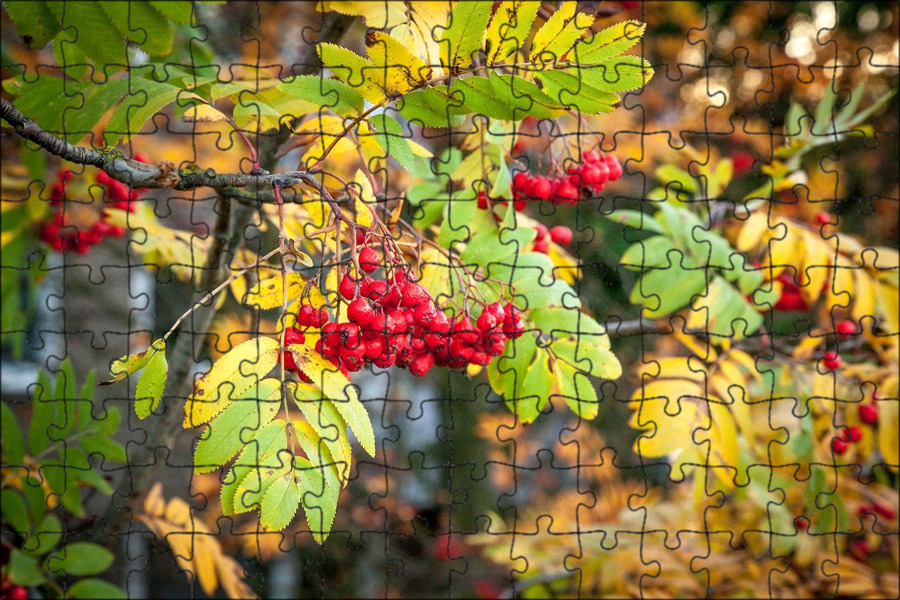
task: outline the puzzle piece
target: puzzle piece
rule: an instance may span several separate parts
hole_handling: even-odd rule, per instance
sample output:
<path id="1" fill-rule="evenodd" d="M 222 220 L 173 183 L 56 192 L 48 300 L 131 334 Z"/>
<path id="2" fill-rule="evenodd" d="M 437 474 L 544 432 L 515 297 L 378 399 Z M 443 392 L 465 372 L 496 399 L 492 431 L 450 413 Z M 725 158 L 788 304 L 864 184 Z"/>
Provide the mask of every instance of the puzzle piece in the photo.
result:
<path id="1" fill-rule="evenodd" d="M 897 596 L 898 528 L 898 220 L 897 137 L 898 6 L 842 3 L 483 2 L 109 3 L 69 1 L 3 4 L 3 344 L 2 592 L 4 597 L 362 596 Z"/>

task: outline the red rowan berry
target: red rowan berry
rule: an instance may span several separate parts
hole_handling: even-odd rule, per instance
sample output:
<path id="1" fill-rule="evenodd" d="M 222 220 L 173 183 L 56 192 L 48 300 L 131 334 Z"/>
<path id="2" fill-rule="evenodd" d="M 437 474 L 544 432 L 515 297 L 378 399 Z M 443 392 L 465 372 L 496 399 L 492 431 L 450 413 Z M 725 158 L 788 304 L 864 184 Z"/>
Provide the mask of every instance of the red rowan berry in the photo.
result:
<path id="1" fill-rule="evenodd" d="M 861 404 L 859 407 L 859 417 L 861 422 L 868 425 L 875 425 L 878 421 L 878 410 L 877 405 L 873 404 Z"/>
<path id="2" fill-rule="evenodd" d="M 361 250 L 358 258 L 360 267 L 364 272 L 369 273 L 376 270 L 380 265 L 380 260 L 377 253 L 373 249 L 366 247 Z"/>
<path id="3" fill-rule="evenodd" d="M 570 228 L 565 226 L 555 226 L 549 232 L 551 240 L 556 244 L 565 245 L 571 243 L 573 234 Z"/>
<path id="4" fill-rule="evenodd" d="M 836 370 L 843 363 L 840 357 L 835 351 L 829 351 L 824 353 L 823 364 L 827 370 Z"/>

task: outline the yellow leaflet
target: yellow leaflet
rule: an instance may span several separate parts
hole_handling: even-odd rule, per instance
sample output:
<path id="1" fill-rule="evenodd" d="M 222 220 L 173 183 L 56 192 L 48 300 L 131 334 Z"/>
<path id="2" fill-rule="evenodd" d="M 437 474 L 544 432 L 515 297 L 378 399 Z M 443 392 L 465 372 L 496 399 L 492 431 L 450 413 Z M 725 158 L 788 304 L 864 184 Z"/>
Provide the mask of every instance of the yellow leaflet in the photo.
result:
<path id="1" fill-rule="evenodd" d="M 712 424 L 710 454 L 709 461 L 710 465 L 737 467 L 739 456 L 739 449 L 737 437 L 737 430 L 734 419 L 728 408 L 720 404 L 711 401 L 708 405 Z M 715 471 L 722 483 L 729 487 L 734 487 L 734 472 L 727 469 L 716 469 Z"/>
<path id="2" fill-rule="evenodd" d="M 581 276 L 581 270 L 576 259 L 569 254 L 562 246 L 551 242 L 548 249 L 548 255 L 556 267 L 553 272 L 561 279 L 570 285 L 575 283 Z"/>
<path id="3" fill-rule="evenodd" d="M 803 269 L 798 277 L 801 287 L 801 293 L 809 304 L 816 301 L 822 293 L 830 271 L 830 267 L 833 263 L 833 252 L 827 244 L 812 232 L 805 230 L 801 230 L 805 242 L 806 252 Z"/>
<path id="4" fill-rule="evenodd" d="M 359 187 L 359 196 L 353 193 L 356 210 L 356 222 L 361 225 L 368 227 L 372 226 L 374 222 L 372 212 L 375 208 L 376 201 L 373 189 L 371 183 L 362 170 L 357 170 L 353 180 Z"/>
<path id="5" fill-rule="evenodd" d="M 352 465 L 352 451 L 346 431 L 346 423 L 333 411 L 330 415 L 323 404 L 329 400 L 321 400 L 321 391 L 308 384 L 291 382 L 290 386 L 294 400 L 306 420 L 328 447 L 335 462 L 344 464 L 339 466 L 339 478 L 345 485 Z"/>
<path id="6" fill-rule="evenodd" d="M 408 3 L 401 1 L 324 1 L 322 8 L 323 12 L 336 12 L 347 15 L 365 18 L 367 28 L 390 28 L 401 24 L 407 21 L 407 11 Z M 418 8 L 421 3 L 416 2 L 414 6 Z M 439 4 L 447 5 L 446 1 Z"/>
<path id="7" fill-rule="evenodd" d="M 445 1 L 418 1 L 414 3 L 406 3 L 407 20 L 392 29 L 391 35 L 408 48 L 427 65 L 431 65 L 433 78 L 444 76 L 444 71 L 440 63 L 440 45 L 435 39 L 437 34 L 432 33 L 442 31 L 438 28 L 446 26 L 453 3 Z"/>
<path id="8" fill-rule="evenodd" d="M 328 43 L 320 43 L 317 48 L 324 65 L 346 84 L 357 89 L 362 96 L 374 104 L 380 104 L 387 99 L 384 89 L 376 83 L 380 69 L 371 61 L 343 47 Z"/>
<path id="9" fill-rule="evenodd" d="M 884 282 L 876 282 L 876 296 L 875 301 L 877 314 L 884 319 L 883 328 L 892 333 L 897 332 L 900 327 L 900 300 L 897 287 Z"/>
<path id="10" fill-rule="evenodd" d="M 805 250 L 803 238 L 792 228 L 788 226 L 784 239 L 778 239 L 773 238 L 769 240 L 769 247 L 770 261 L 773 267 L 772 276 L 777 277 L 786 267 L 791 266 L 797 267 L 802 261 L 803 253 Z"/>
<path id="11" fill-rule="evenodd" d="M 269 337 L 259 337 L 247 341 L 237 346 L 213 364 L 209 372 L 197 381 L 194 392 L 185 405 L 184 428 L 193 427 L 207 422 L 217 415 L 229 405 L 233 399 L 257 384 L 276 365 L 280 341 Z"/>
<path id="12" fill-rule="evenodd" d="M 393 94 L 397 93 L 401 94 L 422 86 L 431 78 L 432 69 L 419 58 L 415 56 L 400 41 L 385 33 L 376 31 L 371 33 L 366 39 L 368 56 L 378 69 L 371 73 L 371 77 L 377 84 L 388 92 Z"/>
<path id="13" fill-rule="evenodd" d="M 356 388 L 352 386 L 347 378 L 330 362 L 313 349 L 305 345 L 295 344 L 288 347 L 301 371 L 311 380 L 313 385 L 322 391 L 323 397 L 330 400 L 350 427 L 367 453 L 374 457 L 375 451 L 374 433 L 368 414 L 359 399 Z"/>
<path id="14" fill-rule="evenodd" d="M 548 62 L 561 60 L 593 22 L 594 18 L 578 10 L 578 2 L 564 2 L 545 24 L 536 33 L 533 41 L 529 59 L 534 62 L 545 53 L 543 60 Z"/>
<path id="15" fill-rule="evenodd" d="M 829 280 L 826 295 L 826 307 L 829 311 L 835 307 L 847 308 L 852 304 L 854 291 L 853 278 L 852 271 L 857 268 L 849 259 L 839 254 L 836 266 L 831 272 L 834 276 Z"/>
<path id="16" fill-rule="evenodd" d="M 442 252 L 430 246 L 424 246 L 420 256 L 421 274 L 419 283 L 429 292 L 439 305 L 446 303 L 458 285 L 456 278 L 457 273 L 450 260 Z"/>
<path id="17" fill-rule="evenodd" d="M 900 432 L 900 404 L 895 401 L 891 402 L 879 402 L 879 411 L 878 446 L 884 458 L 884 461 L 896 474 L 897 470 L 896 466 L 900 461 L 900 442 L 898 442 L 898 432 Z M 893 394 L 896 397 L 896 388 Z"/>
<path id="18" fill-rule="evenodd" d="M 618 56 L 638 43 L 643 35 L 646 28 L 646 24 L 633 20 L 629 20 L 618 23 L 595 33 L 591 41 L 576 45 L 577 54 L 569 58 L 582 63 L 590 64 Z"/>
<path id="19" fill-rule="evenodd" d="M 203 122 L 226 121 L 228 117 L 210 104 L 202 103 L 198 103 L 187 111 L 181 119 L 185 122 Z"/>
<path id="20" fill-rule="evenodd" d="M 320 160 L 336 138 L 342 134 L 345 127 L 343 119 L 333 115 L 317 115 L 316 117 L 305 122 L 295 129 L 298 134 L 309 133 L 319 137 L 308 149 L 300 160 L 301 164 L 310 165 L 314 164 Z M 329 164 L 339 164 L 344 161 L 356 160 L 358 153 L 357 146 L 347 135 L 339 139 L 328 155 Z"/>
<path id="21" fill-rule="evenodd" d="M 854 321 L 858 321 L 864 317 L 871 316 L 875 316 L 875 303 L 876 285 L 864 268 L 857 268 L 852 271 L 854 278 L 855 288 L 852 295 L 853 299 L 851 307 L 851 314 Z"/>
<path id="22" fill-rule="evenodd" d="M 656 366 L 652 363 L 646 365 L 642 368 L 641 375 L 646 375 L 645 381 L 649 383 L 660 378 L 679 378 L 702 383 L 706 380 L 706 372 L 702 370 L 697 371 L 696 367 L 704 367 L 700 361 L 692 361 L 696 369 L 691 369 L 688 357 L 668 357 L 656 359 L 654 362 L 659 363 L 659 375 L 655 377 Z"/>
<path id="23" fill-rule="evenodd" d="M 765 233 L 769 232 L 768 218 L 765 212 L 759 211 L 750 215 L 739 233 L 736 243 L 736 249 L 742 252 L 748 252 L 758 248 L 762 245 Z"/>
<path id="24" fill-rule="evenodd" d="M 793 358 L 800 361 L 807 361 L 811 359 L 816 349 L 821 345 L 824 340 L 822 337 L 806 337 L 796 346 L 792 354 Z"/>
<path id="25" fill-rule="evenodd" d="M 717 355 L 712 345 L 704 346 L 697 342 L 697 340 L 685 333 L 676 327 L 672 329 L 674 337 L 699 358 L 704 361 L 711 362 L 715 360 Z"/>
<path id="26" fill-rule="evenodd" d="M 484 46 L 486 53 L 486 64 L 491 65 L 518 51 L 524 44 L 539 10 L 541 3 L 537 1 L 503 1 L 497 8 L 485 33 Z"/>
<path id="27" fill-rule="evenodd" d="M 250 289 L 242 300 L 243 304 L 264 310 L 282 307 L 282 274 L 278 272 L 267 276 L 259 281 L 254 287 Z M 293 303 L 300 295 L 307 281 L 301 275 L 294 273 L 288 273 L 286 277 L 286 303 Z"/>

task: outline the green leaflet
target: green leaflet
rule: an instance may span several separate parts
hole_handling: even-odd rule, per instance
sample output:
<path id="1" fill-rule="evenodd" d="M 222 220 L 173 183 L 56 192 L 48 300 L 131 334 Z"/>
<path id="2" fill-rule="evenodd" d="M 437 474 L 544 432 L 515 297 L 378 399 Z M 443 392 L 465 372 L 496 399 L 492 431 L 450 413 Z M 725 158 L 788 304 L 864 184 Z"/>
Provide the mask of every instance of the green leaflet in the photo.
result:
<path id="1" fill-rule="evenodd" d="M 393 157 L 408 172 L 413 172 L 415 168 L 415 157 L 407 141 L 409 136 L 395 119 L 385 114 L 369 117 L 369 122 L 374 128 L 373 134 L 377 142 L 386 153 L 386 157 Z"/>
<path id="2" fill-rule="evenodd" d="M 78 542 L 69 544 L 55 551 L 46 558 L 44 566 L 50 572 L 59 571 L 67 575 L 74 576 L 92 575 L 104 572 L 111 566 L 114 557 L 112 553 L 104 547 L 94 543 Z"/>
<path id="3" fill-rule="evenodd" d="M 573 66 L 567 70 L 578 79 L 582 85 L 602 92 L 615 93 L 624 92 L 636 89 L 646 84 L 653 77 L 653 70 L 648 61 L 640 57 L 632 56 L 623 56 L 617 58 L 609 59 L 590 66 Z"/>
<path id="4" fill-rule="evenodd" d="M 609 349 L 610 345 L 606 327 L 599 324 L 594 319 L 578 310 L 557 306 L 534 310 L 529 313 L 528 320 L 538 328 L 544 334 L 550 335 L 551 341 L 558 339 L 571 338 L 581 340 L 588 344 L 597 345 L 605 349 Z"/>
<path id="5" fill-rule="evenodd" d="M 174 28 L 172 23 L 151 4 L 147 2 L 130 2 L 123 0 L 97 2 L 101 9 L 123 38 L 130 41 L 143 51 L 152 56 L 159 56 L 171 54 L 174 40 Z M 182 2 L 189 5 L 189 2 Z"/>
<path id="6" fill-rule="evenodd" d="M 451 109 L 459 107 L 458 97 L 451 97 L 436 88 L 430 87 L 410 92 L 397 101 L 400 112 L 408 121 L 419 121 L 426 127 L 442 127 L 447 128 L 460 125 L 465 118 Z"/>
<path id="7" fill-rule="evenodd" d="M 272 531 L 280 531 L 289 525 L 297 511 L 300 503 L 300 490 L 295 480 L 292 472 L 288 472 L 273 481 L 263 496 L 260 511 L 260 524 L 264 529 Z"/>
<path id="8" fill-rule="evenodd" d="M 103 580 L 94 578 L 81 579 L 75 583 L 68 589 L 66 597 L 76 599 L 80 598 L 89 599 L 99 598 L 116 599 L 124 599 L 128 597 L 126 593 L 120 588 L 113 584 Z"/>
<path id="9" fill-rule="evenodd" d="M 515 413 L 523 423 L 533 422 L 540 414 L 549 401 L 553 386 L 554 380 L 550 365 L 550 355 L 545 349 L 541 348 L 536 350 L 533 361 L 526 368 L 524 372 L 518 376 L 520 383 L 516 390 L 516 395 L 514 399 L 507 399 L 507 404 Z"/>
<path id="10" fill-rule="evenodd" d="M 352 88 L 341 81 L 315 76 L 297 76 L 293 80 L 277 85 L 278 89 L 291 96 L 302 99 L 315 105 L 330 109 L 337 114 L 343 116 L 358 114 L 362 112 L 364 107 L 363 97 Z"/>
<path id="11" fill-rule="evenodd" d="M 656 269 L 645 274 L 637 283 L 632 291 L 629 299 L 631 303 L 643 305 L 645 309 L 644 316 L 651 318 L 658 318 L 667 315 L 688 305 L 694 296 L 705 289 L 707 281 L 707 276 L 703 269 L 686 269 L 681 266 L 677 253 L 673 253 L 671 266 L 666 269 Z"/>
<path id="12" fill-rule="evenodd" d="M 572 59 L 581 64 L 594 64 L 618 56 L 640 42 L 647 25 L 634 20 L 629 20 L 618 23 L 595 34 L 590 41 L 580 43 L 575 46 L 575 55 Z"/>
<path id="13" fill-rule="evenodd" d="M 594 387 L 584 374 L 574 367 L 564 361 L 556 361 L 554 368 L 559 394 L 563 397 L 568 407 L 582 419 L 587 420 L 595 419 L 599 411 L 599 402 Z"/>
<path id="14" fill-rule="evenodd" d="M 47 45 L 59 31 L 59 21 L 44 1 L 34 0 L 29 2 L 10 2 L 4 3 L 4 7 L 9 15 L 17 31 L 30 48 L 35 49 L 41 48 Z"/>
<path id="15" fill-rule="evenodd" d="M 104 140 L 106 145 L 113 146 L 121 139 L 129 140 L 139 133 L 147 123 L 160 111 L 177 100 L 183 102 L 189 99 L 204 101 L 199 95 L 176 86 L 140 78 L 131 78 L 131 94 L 127 95 L 115 109 L 105 127 Z"/>
<path id="16" fill-rule="evenodd" d="M 0 416 L 0 443 L 2 443 L 2 452 L 6 462 L 11 466 L 17 466 L 22 464 L 25 453 L 25 441 L 17 420 L 13 412 L 5 402 L 0 407 L 2 410 L 2 416 Z"/>
<path id="17" fill-rule="evenodd" d="M 220 495 L 224 514 L 228 515 L 250 511 L 256 507 L 243 494 L 242 486 L 247 478 L 258 485 L 261 478 L 262 468 L 274 468 L 280 465 L 282 460 L 279 454 L 287 448 L 286 421 L 278 419 L 261 428 L 247 444 L 224 479 Z"/>
<path id="18" fill-rule="evenodd" d="M 153 354 L 144 369 L 137 384 L 135 398 L 135 412 L 139 419 L 144 419 L 152 413 L 160 402 L 166 384 L 168 368 L 163 342 L 163 348 Z"/>
<path id="19" fill-rule="evenodd" d="M 616 379 L 621 376 L 622 372 L 621 364 L 608 347 L 604 348 L 598 344 L 593 344 L 590 338 L 578 339 L 562 339 L 551 344 L 550 349 L 558 360 L 564 361 L 583 372 L 597 378 L 610 379 Z"/>
<path id="20" fill-rule="evenodd" d="M 61 541 L 64 530 L 62 524 L 57 516 L 53 514 L 47 514 L 35 530 L 27 539 L 22 549 L 32 555 L 37 556 L 41 556 L 48 553 Z"/>
<path id="21" fill-rule="evenodd" d="M 620 99 L 616 94 L 594 87 L 585 79 L 564 71 L 544 71 L 535 74 L 536 79 L 542 82 L 544 93 L 564 106 L 576 108 L 586 113 L 593 114 L 609 113 L 620 104 Z"/>
<path id="22" fill-rule="evenodd" d="M 12 549 L 10 556 L 9 563 L 7 567 L 7 575 L 14 584 L 25 586 L 35 586 L 40 585 L 46 581 L 37 559 L 22 552 L 16 549 Z"/>
<path id="23" fill-rule="evenodd" d="M 206 430 L 207 436 L 199 441 L 195 450 L 194 458 L 195 472 L 200 473 L 212 471 L 229 461 L 257 435 L 260 430 L 272 421 L 281 406 L 280 381 L 273 378 L 267 378 L 242 394 L 209 424 Z"/>
<path id="24" fill-rule="evenodd" d="M 473 63 L 473 54 L 480 49 L 483 36 L 488 24 L 491 14 L 491 4 L 487 2 L 464 2 L 458 3 L 449 18 L 448 26 L 443 30 L 440 41 L 441 51 L 441 64 L 446 65 L 455 70 L 467 68 Z"/>

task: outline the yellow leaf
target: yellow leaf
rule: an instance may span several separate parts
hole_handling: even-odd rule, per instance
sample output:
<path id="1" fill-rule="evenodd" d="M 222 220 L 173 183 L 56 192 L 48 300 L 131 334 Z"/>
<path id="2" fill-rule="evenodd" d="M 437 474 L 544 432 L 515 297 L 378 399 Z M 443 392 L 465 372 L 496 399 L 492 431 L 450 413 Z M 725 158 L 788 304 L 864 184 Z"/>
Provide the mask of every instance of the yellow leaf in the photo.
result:
<path id="1" fill-rule="evenodd" d="M 376 201 L 372 184 L 361 169 L 356 172 L 354 177 L 354 181 L 359 187 L 360 192 L 358 197 L 355 193 L 354 196 L 356 211 L 356 222 L 366 227 L 371 227 L 374 223 L 372 212 L 375 208 Z"/>
<path id="2" fill-rule="evenodd" d="M 198 103 L 187 111 L 182 117 L 182 121 L 187 122 L 204 122 L 225 121 L 229 118 L 220 111 L 209 104 L 202 103 Z"/>
<path id="3" fill-rule="evenodd" d="M 696 339 L 686 334 L 677 327 L 673 327 L 673 337 L 680 342 L 700 359 L 706 361 L 715 361 L 717 354 L 710 343 L 705 347 L 699 343 Z"/>
<path id="4" fill-rule="evenodd" d="M 502 60 L 521 49 L 524 44 L 541 5 L 538 1 L 517 1 L 502 1 L 494 13 L 484 38 L 484 44 L 486 55 L 486 63 L 491 66 L 498 61 Z"/>
<path id="5" fill-rule="evenodd" d="M 367 27 L 380 29 L 393 27 L 404 23 L 407 19 L 407 7 L 411 5 L 402 1 L 381 0 L 376 2 L 366 1 L 336 1 L 330 0 L 324 2 L 322 8 L 324 12 L 332 11 L 351 16 L 358 16 L 365 19 Z"/>
<path id="6" fill-rule="evenodd" d="M 855 288 L 852 295 L 853 299 L 851 309 L 851 313 L 853 320 L 858 321 L 864 317 L 871 316 L 875 316 L 875 303 L 876 285 L 872 280 L 868 273 L 862 268 L 857 268 L 852 271 L 854 278 Z"/>
<path id="7" fill-rule="evenodd" d="M 770 232 L 767 214 L 761 210 L 750 215 L 741 229 L 736 242 L 736 249 L 742 252 L 748 252 L 758 248 L 762 245 L 764 236 Z"/>
<path id="8" fill-rule="evenodd" d="M 318 45 L 318 51 L 324 65 L 346 84 L 357 89 L 362 96 L 374 104 L 380 104 L 386 100 L 385 90 L 378 83 L 378 69 L 373 62 L 347 49 L 337 45 L 323 42 Z"/>
<path id="9" fill-rule="evenodd" d="M 370 418 L 365 408 L 359 400 L 357 390 L 335 366 L 312 348 L 304 345 L 295 344 L 288 346 L 298 367 L 312 382 L 335 406 L 340 414 L 348 424 L 362 446 L 372 457 L 375 453 L 375 440 Z"/>
<path id="10" fill-rule="evenodd" d="M 440 63 L 440 45 L 434 32 L 438 31 L 447 24 L 451 8 L 455 4 L 444 0 L 438 1 L 417 1 L 413 3 L 404 2 L 407 19 L 391 30 L 391 35 L 408 48 L 427 65 L 433 69 L 432 75 L 436 78 L 444 75 L 444 71 Z"/>
<path id="11" fill-rule="evenodd" d="M 262 279 L 254 287 L 249 290 L 243 300 L 243 304 L 264 310 L 282 307 L 283 290 L 281 273 L 277 272 Z M 286 303 L 290 304 L 297 300 L 306 284 L 306 280 L 299 274 L 289 272 L 286 276 Z"/>
<path id="12" fill-rule="evenodd" d="M 247 341 L 237 346 L 216 362 L 207 374 L 197 381 L 194 392 L 185 405 L 184 428 L 193 427 L 207 422 L 224 410 L 232 400 L 260 381 L 276 365 L 279 348 L 278 340 L 268 337 L 259 337 Z"/>
<path id="13" fill-rule="evenodd" d="M 400 41 L 385 33 L 376 31 L 371 33 L 366 39 L 368 56 L 377 68 L 370 76 L 380 87 L 392 94 L 397 93 L 401 94 L 421 86 L 431 78 L 432 70 L 419 58 L 415 56 Z"/>

